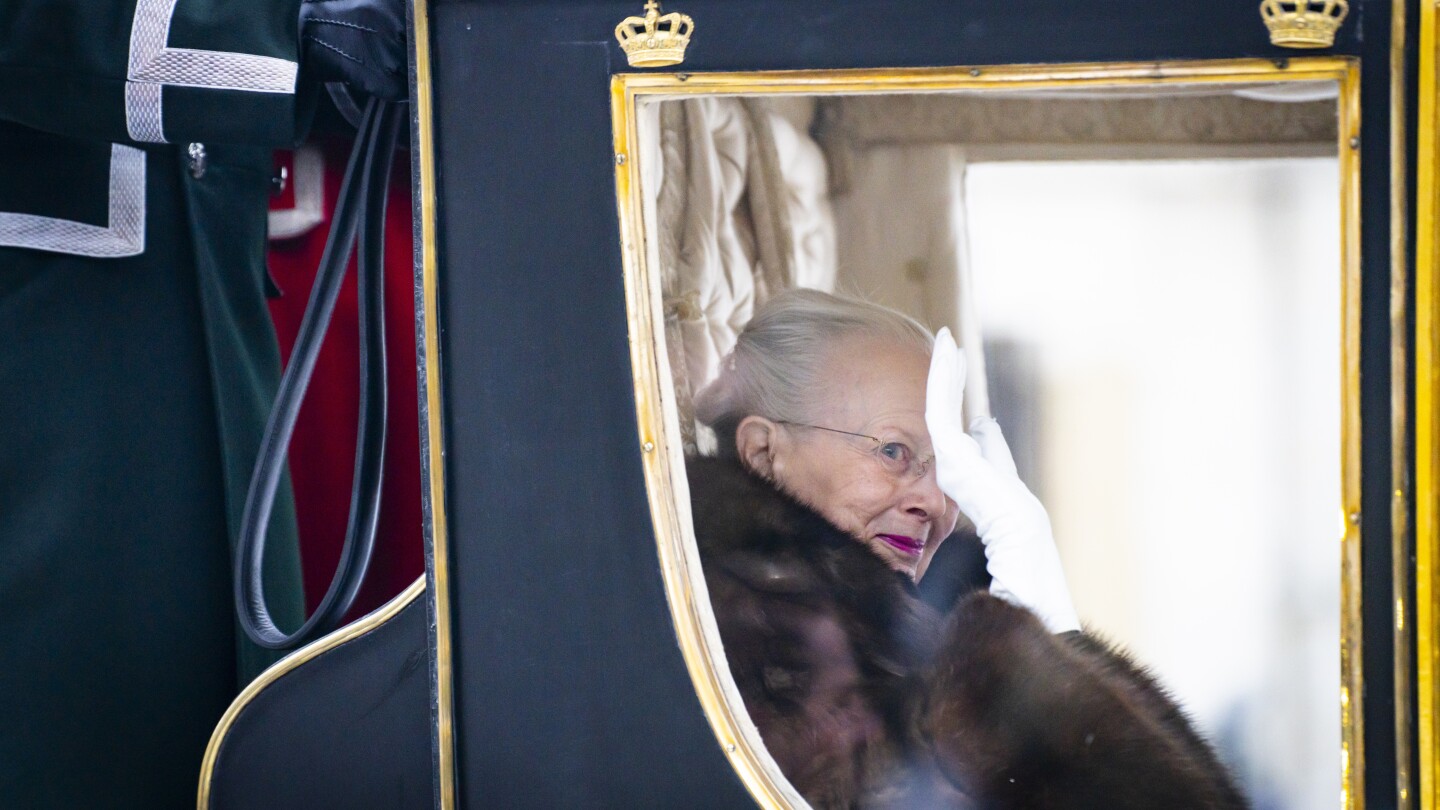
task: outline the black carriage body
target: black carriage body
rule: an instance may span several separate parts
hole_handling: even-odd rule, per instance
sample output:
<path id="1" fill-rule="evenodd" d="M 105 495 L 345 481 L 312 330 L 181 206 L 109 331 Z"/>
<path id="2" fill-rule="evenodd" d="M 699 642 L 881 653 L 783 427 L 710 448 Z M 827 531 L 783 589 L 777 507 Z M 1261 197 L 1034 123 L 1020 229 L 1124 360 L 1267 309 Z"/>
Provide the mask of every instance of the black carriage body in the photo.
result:
<path id="1" fill-rule="evenodd" d="M 437 184 L 439 347 L 451 611 L 455 757 L 459 806 L 744 806 L 751 801 L 708 726 L 676 642 L 657 558 L 638 445 L 615 188 L 609 84 L 612 74 L 631 71 L 611 32 L 618 20 L 639 12 L 639 2 L 437 2 L 430 10 Z M 1076 2 L 1052 0 L 941 2 L 675 0 L 663 9 L 690 14 L 698 30 L 681 69 L 688 72 L 1265 58 L 1283 61 L 1300 53 L 1270 45 L 1255 2 Z M 1360 57 L 1362 82 L 1362 260 L 1363 576 L 1366 595 L 1391 592 L 1391 82 L 1392 6 L 1358 1 L 1330 53 Z M 1363 608 L 1365 796 L 1373 807 L 1391 806 L 1396 796 L 1394 657 L 1390 600 L 1367 599 Z"/>
<path id="2" fill-rule="evenodd" d="M 337 807 L 388 807 L 428 775 L 435 807 L 742 807 L 754 801 L 710 728 L 672 625 L 642 460 L 616 180 L 611 79 L 630 69 L 612 33 L 619 21 L 642 10 L 640 1 L 428 2 L 416 0 L 419 63 L 417 118 L 417 319 L 421 334 L 421 403 L 427 483 L 431 735 L 422 741 L 418 724 L 397 719 L 422 705 L 424 685 L 409 662 L 424 643 L 414 607 L 393 610 L 367 651 L 338 645 L 311 669 L 336 671 L 342 657 L 351 661 L 341 677 L 365 688 L 317 691 L 283 681 L 238 703 L 211 779 L 213 807 L 276 807 L 329 795 Z M 1391 251 L 1414 242 L 1406 224 L 1392 230 L 1392 211 L 1404 211 L 1415 133 L 1412 98 L 1414 47 L 1395 48 L 1396 21 L 1415 20 L 1417 8 L 1356 0 L 1330 54 L 1354 57 L 1360 65 L 1360 207 L 1361 641 L 1363 674 L 1363 806 L 1394 807 L 1399 790 L 1417 794 L 1412 630 L 1393 631 L 1395 596 L 1413 606 L 1414 588 L 1393 580 L 1392 570 L 1411 571 L 1408 416 L 1414 390 L 1391 390 L 1413 352 L 1413 286 L 1403 271 L 1414 259 Z M 1156 62 L 1260 58 L 1282 64 L 1303 53 L 1270 45 L 1256 2 L 998 0 L 934 1 L 673 0 L 664 10 L 688 13 L 697 25 L 684 72 Z M 404 756 L 386 757 L 370 738 L 387 725 Z M 362 729 L 317 743 L 314 728 Z M 241 765 L 266 778 L 264 788 L 248 786 Z M 305 765 L 315 756 L 335 759 L 337 768 Z M 419 775 L 428 745 L 431 773 Z"/>

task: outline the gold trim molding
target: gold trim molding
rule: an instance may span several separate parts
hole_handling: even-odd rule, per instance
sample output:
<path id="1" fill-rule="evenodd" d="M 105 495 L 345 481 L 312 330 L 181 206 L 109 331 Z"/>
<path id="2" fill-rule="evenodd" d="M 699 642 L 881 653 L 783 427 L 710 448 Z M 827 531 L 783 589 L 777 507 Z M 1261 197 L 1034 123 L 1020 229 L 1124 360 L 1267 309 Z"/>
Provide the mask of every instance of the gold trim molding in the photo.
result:
<path id="1" fill-rule="evenodd" d="M 1414 493 L 1416 522 L 1415 539 L 1415 649 L 1421 808 L 1440 809 L 1440 786 L 1437 773 L 1440 763 L 1440 713 L 1436 713 L 1440 698 L 1440 628 L 1440 520 L 1440 390 L 1440 289 L 1437 285 L 1440 274 L 1440 148 L 1440 66 L 1437 9 L 1434 1 L 1420 3 L 1417 108 L 1415 319 L 1415 470 Z"/>
<path id="2" fill-rule="evenodd" d="M 1410 598 L 1412 533 L 1411 416 L 1409 387 L 1410 351 L 1407 343 L 1409 306 L 1408 228 L 1410 211 L 1407 148 L 1407 78 L 1405 49 L 1408 23 L 1405 2 L 1392 3 L 1390 67 L 1390 236 L 1391 272 L 1389 296 L 1390 307 L 1391 419 L 1391 561 L 1393 616 L 1394 713 L 1397 810 L 1412 810 L 1417 801 L 1411 790 L 1414 775 L 1411 764 L 1416 732 L 1412 719 L 1414 674 L 1412 633 L 1415 609 Z"/>
<path id="3" fill-rule="evenodd" d="M 665 587 L 677 638 L 700 702 L 723 751 L 758 803 L 767 808 L 806 807 L 767 752 L 740 699 L 726 663 L 700 565 L 691 520 L 678 415 L 666 353 L 659 273 L 647 267 L 647 239 L 640 188 L 642 152 L 637 148 L 638 108 L 643 101 L 704 95 L 827 95 L 1023 89 L 1130 88 L 1181 85 L 1330 80 L 1339 84 L 1337 146 L 1340 172 L 1342 320 L 1341 487 L 1341 691 L 1343 808 L 1354 810 L 1364 807 L 1363 688 L 1361 648 L 1359 331 L 1360 279 L 1359 61 L 1351 57 L 1315 56 L 1276 62 L 1255 59 L 1099 64 L 979 66 L 949 68 L 718 73 L 618 74 L 612 78 L 611 90 L 616 181 L 637 414 L 638 439 Z"/>
<path id="4" fill-rule="evenodd" d="M 416 291 L 416 306 L 421 316 L 420 398 L 425 404 L 422 435 L 423 493 L 427 517 L 427 575 L 434 647 L 432 660 L 435 776 L 439 810 L 452 810 L 456 805 L 457 776 L 455 765 L 455 742 L 451 588 L 442 416 L 442 389 L 439 363 L 437 197 L 433 120 L 433 87 L 428 0 L 413 0 L 412 37 L 414 51 L 415 81 L 412 101 L 414 110 L 414 164 L 417 177 L 416 199 L 419 209 L 420 282 Z"/>

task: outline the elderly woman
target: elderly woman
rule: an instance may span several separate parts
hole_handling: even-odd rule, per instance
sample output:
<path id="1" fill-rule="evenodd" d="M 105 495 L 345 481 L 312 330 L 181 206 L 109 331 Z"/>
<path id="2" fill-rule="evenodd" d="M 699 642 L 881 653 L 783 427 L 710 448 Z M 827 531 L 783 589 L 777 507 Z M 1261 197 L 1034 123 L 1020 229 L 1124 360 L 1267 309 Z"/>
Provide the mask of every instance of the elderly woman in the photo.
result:
<path id="1" fill-rule="evenodd" d="M 1043 509 L 1021 482 L 995 422 L 979 420 L 966 432 L 959 422 L 964 363 L 947 331 L 936 338 L 912 319 L 878 306 L 813 291 L 791 291 L 770 300 L 747 325 L 718 377 L 696 397 L 697 416 L 718 433 L 719 458 L 692 460 L 689 467 L 697 536 L 726 654 L 738 687 L 769 751 L 795 787 L 816 807 L 1085 808 L 1238 808 L 1246 805 L 1213 752 L 1151 677 L 1103 642 L 1080 632 Z M 943 618 L 917 599 L 913 584 L 964 513 L 984 543 L 991 588 L 965 596 Z"/>

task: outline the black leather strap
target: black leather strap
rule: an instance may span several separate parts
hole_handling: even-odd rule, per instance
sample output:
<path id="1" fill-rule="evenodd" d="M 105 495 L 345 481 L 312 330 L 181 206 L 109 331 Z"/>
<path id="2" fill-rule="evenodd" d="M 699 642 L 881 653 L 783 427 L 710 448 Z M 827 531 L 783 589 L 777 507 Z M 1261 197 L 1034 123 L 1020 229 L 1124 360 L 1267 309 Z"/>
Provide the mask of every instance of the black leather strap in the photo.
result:
<path id="1" fill-rule="evenodd" d="M 403 106 L 371 99 L 366 106 L 348 164 L 314 286 L 264 434 L 243 513 L 234 572 L 236 606 L 243 631 L 259 646 L 279 650 L 295 648 L 335 627 L 352 604 L 369 565 L 379 514 L 386 421 L 386 365 L 383 324 L 383 249 L 384 211 L 389 175 Z M 274 501 L 283 474 L 288 446 L 340 289 L 358 231 L 359 237 L 358 280 L 361 400 L 349 520 L 337 570 L 316 612 L 295 632 L 287 634 L 277 627 L 267 608 L 263 579 L 264 548 Z"/>

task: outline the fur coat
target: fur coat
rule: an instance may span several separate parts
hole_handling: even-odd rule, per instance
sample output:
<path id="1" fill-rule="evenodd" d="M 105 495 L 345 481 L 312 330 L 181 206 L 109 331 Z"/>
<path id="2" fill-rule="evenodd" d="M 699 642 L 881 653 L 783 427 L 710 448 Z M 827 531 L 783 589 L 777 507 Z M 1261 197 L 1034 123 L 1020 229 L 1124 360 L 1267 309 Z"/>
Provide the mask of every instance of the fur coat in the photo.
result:
<path id="1" fill-rule="evenodd" d="M 697 537 L 726 655 L 743 699 L 770 752 L 796 789 L 816 807 L 984 808 L 1244 808 L 1249 806 L 1213 752 L 1153 677 L 1104 642 L 1084 633 L 1050 634 L 1032 613 L 982 592 L 965 595 L 943 616 L 919 600 L 910 579 L 889 569 L 863 545 L 732 460 L 692 459 L 688 467 Z"/>

